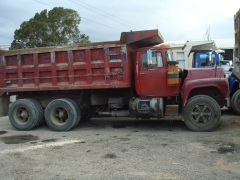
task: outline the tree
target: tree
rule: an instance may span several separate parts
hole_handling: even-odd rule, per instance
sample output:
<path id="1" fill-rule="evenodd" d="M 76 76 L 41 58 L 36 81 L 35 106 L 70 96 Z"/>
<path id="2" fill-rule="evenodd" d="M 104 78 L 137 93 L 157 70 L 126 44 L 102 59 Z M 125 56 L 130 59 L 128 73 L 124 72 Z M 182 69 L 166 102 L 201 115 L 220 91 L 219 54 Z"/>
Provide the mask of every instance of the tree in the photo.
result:
<path id="1" fill-rule="evenodd" d="M 70 44 L 81 43 L 89 43 L 89 36 L 80 33 L 78 26 L 80 23 L 81 19 L 78 13 L 74 10 L 61 7 L 56 7 L 49 11 L 45 10 L 39 13 L 36 13 L 35 16 L 28 21 L 24 21 L 20 26 L 20 28 L 15 30 L 14 35 L 14 39 L 11 44 L 11 49 L 27 48 L 31 48 L 49 46 L 57 46 Z"/>

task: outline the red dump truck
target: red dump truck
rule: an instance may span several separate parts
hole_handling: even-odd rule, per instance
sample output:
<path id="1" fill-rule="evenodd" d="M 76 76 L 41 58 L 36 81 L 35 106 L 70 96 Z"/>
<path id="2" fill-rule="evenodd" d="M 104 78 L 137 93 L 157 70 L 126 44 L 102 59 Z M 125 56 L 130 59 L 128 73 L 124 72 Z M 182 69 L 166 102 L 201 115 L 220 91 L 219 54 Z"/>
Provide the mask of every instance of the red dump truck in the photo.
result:
<path id="1" fill-rule="evenodd" d="M 2 116 L 7 114 L 11 123 L 16 129 L 23 130 L 29 130 L 37 126 L 45 120 L 49 127 L 55 131 L 67 131 L 74 127 L 81 121 L 85 121 L 89 119 L 94 115 L 96 108 L 115 117 L 120 116 L 144 119 L 155 118 L 160 119 L 169 116 L 175 116 L 182 112 L 182 119 L 189 128 L 194 131 L 211 131 L 220 123 L 221 112 L 220 108 L 227 104 L 226 98 L 228 97 L 228 81 L 224 77 L 224 73 L 221 68 L 189 69 L 179 69 L 177 66 L 177 61 L 173 61 L 171 47 L 157 44 L 163 43 L 163 38 L 158 30 L 147 30 L 145 31 L 125 32 L 121 33 L 120 41 L 116 41 L 84 44 L 79 44 L 57 47 L 48 47 L 7 51 L 0 50 L 0 94 L 1 112 Z M 9 106 L 9 96 L 17 94 L 17 100 Z"/>

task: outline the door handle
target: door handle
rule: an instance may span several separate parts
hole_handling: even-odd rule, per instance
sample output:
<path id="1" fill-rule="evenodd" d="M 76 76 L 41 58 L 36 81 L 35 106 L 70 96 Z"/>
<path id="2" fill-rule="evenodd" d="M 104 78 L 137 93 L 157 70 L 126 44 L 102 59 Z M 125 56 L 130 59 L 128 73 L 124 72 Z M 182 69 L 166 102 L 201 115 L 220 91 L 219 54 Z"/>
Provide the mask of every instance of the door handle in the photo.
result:
<path id="1" fill-rule="evenodd" d="M 140 73 L 140 75 L 145 75 L 145 73 Z"/>

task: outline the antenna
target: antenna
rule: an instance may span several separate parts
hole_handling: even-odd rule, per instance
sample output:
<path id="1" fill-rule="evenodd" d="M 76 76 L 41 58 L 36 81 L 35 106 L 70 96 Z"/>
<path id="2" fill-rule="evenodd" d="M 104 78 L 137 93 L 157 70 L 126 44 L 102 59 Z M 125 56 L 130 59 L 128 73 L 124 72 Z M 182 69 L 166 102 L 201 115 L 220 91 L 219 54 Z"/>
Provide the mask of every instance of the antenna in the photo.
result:
<path id="1" fill-rule="evenodd" d="M 205 39 L 209 41 L 211 39 L 210 34 L 210 27 L 211 26 L 207 27 L 206 28 L 206 31 L 204 39 L 205 41 Z M 205 25 L 206 27 L 206 23 Z"/>

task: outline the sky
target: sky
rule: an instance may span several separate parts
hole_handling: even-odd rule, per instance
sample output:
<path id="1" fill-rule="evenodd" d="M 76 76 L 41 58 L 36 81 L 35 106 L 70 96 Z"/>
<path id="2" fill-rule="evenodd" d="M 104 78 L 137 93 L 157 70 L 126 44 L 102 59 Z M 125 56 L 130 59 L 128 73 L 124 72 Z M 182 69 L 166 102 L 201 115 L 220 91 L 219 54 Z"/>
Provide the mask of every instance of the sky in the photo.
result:
<path id="1" fill-rule="evenodd" d="M 240 8 L 240 0 L 227 0 L 229 1 L 218 0 L 147 0 L 61 0 L 0 0 L 0 48 L 5 48 L 9 47 L 13 39 L 15 30 L 20 28 L 21 23 L 30 19 L 38 12 L 39 13 L 45 9 L 50 10 L 54 7 L 60 7 L 69 8 L 77 11 L 81 18 L 81 22 L 79 26 L 80 32 L 89 36 L 91 42 L 110 41 L 119 40 L 121 32 L 145 30 L 154 29 L 158 29 L 166 41 L 204 40 L 206 39 L 206 33 L 209 28 L 209 35 L 210 39 L 223 38 L 234 38 L 234 24 L 233 20 L 236 13 Z"/>

